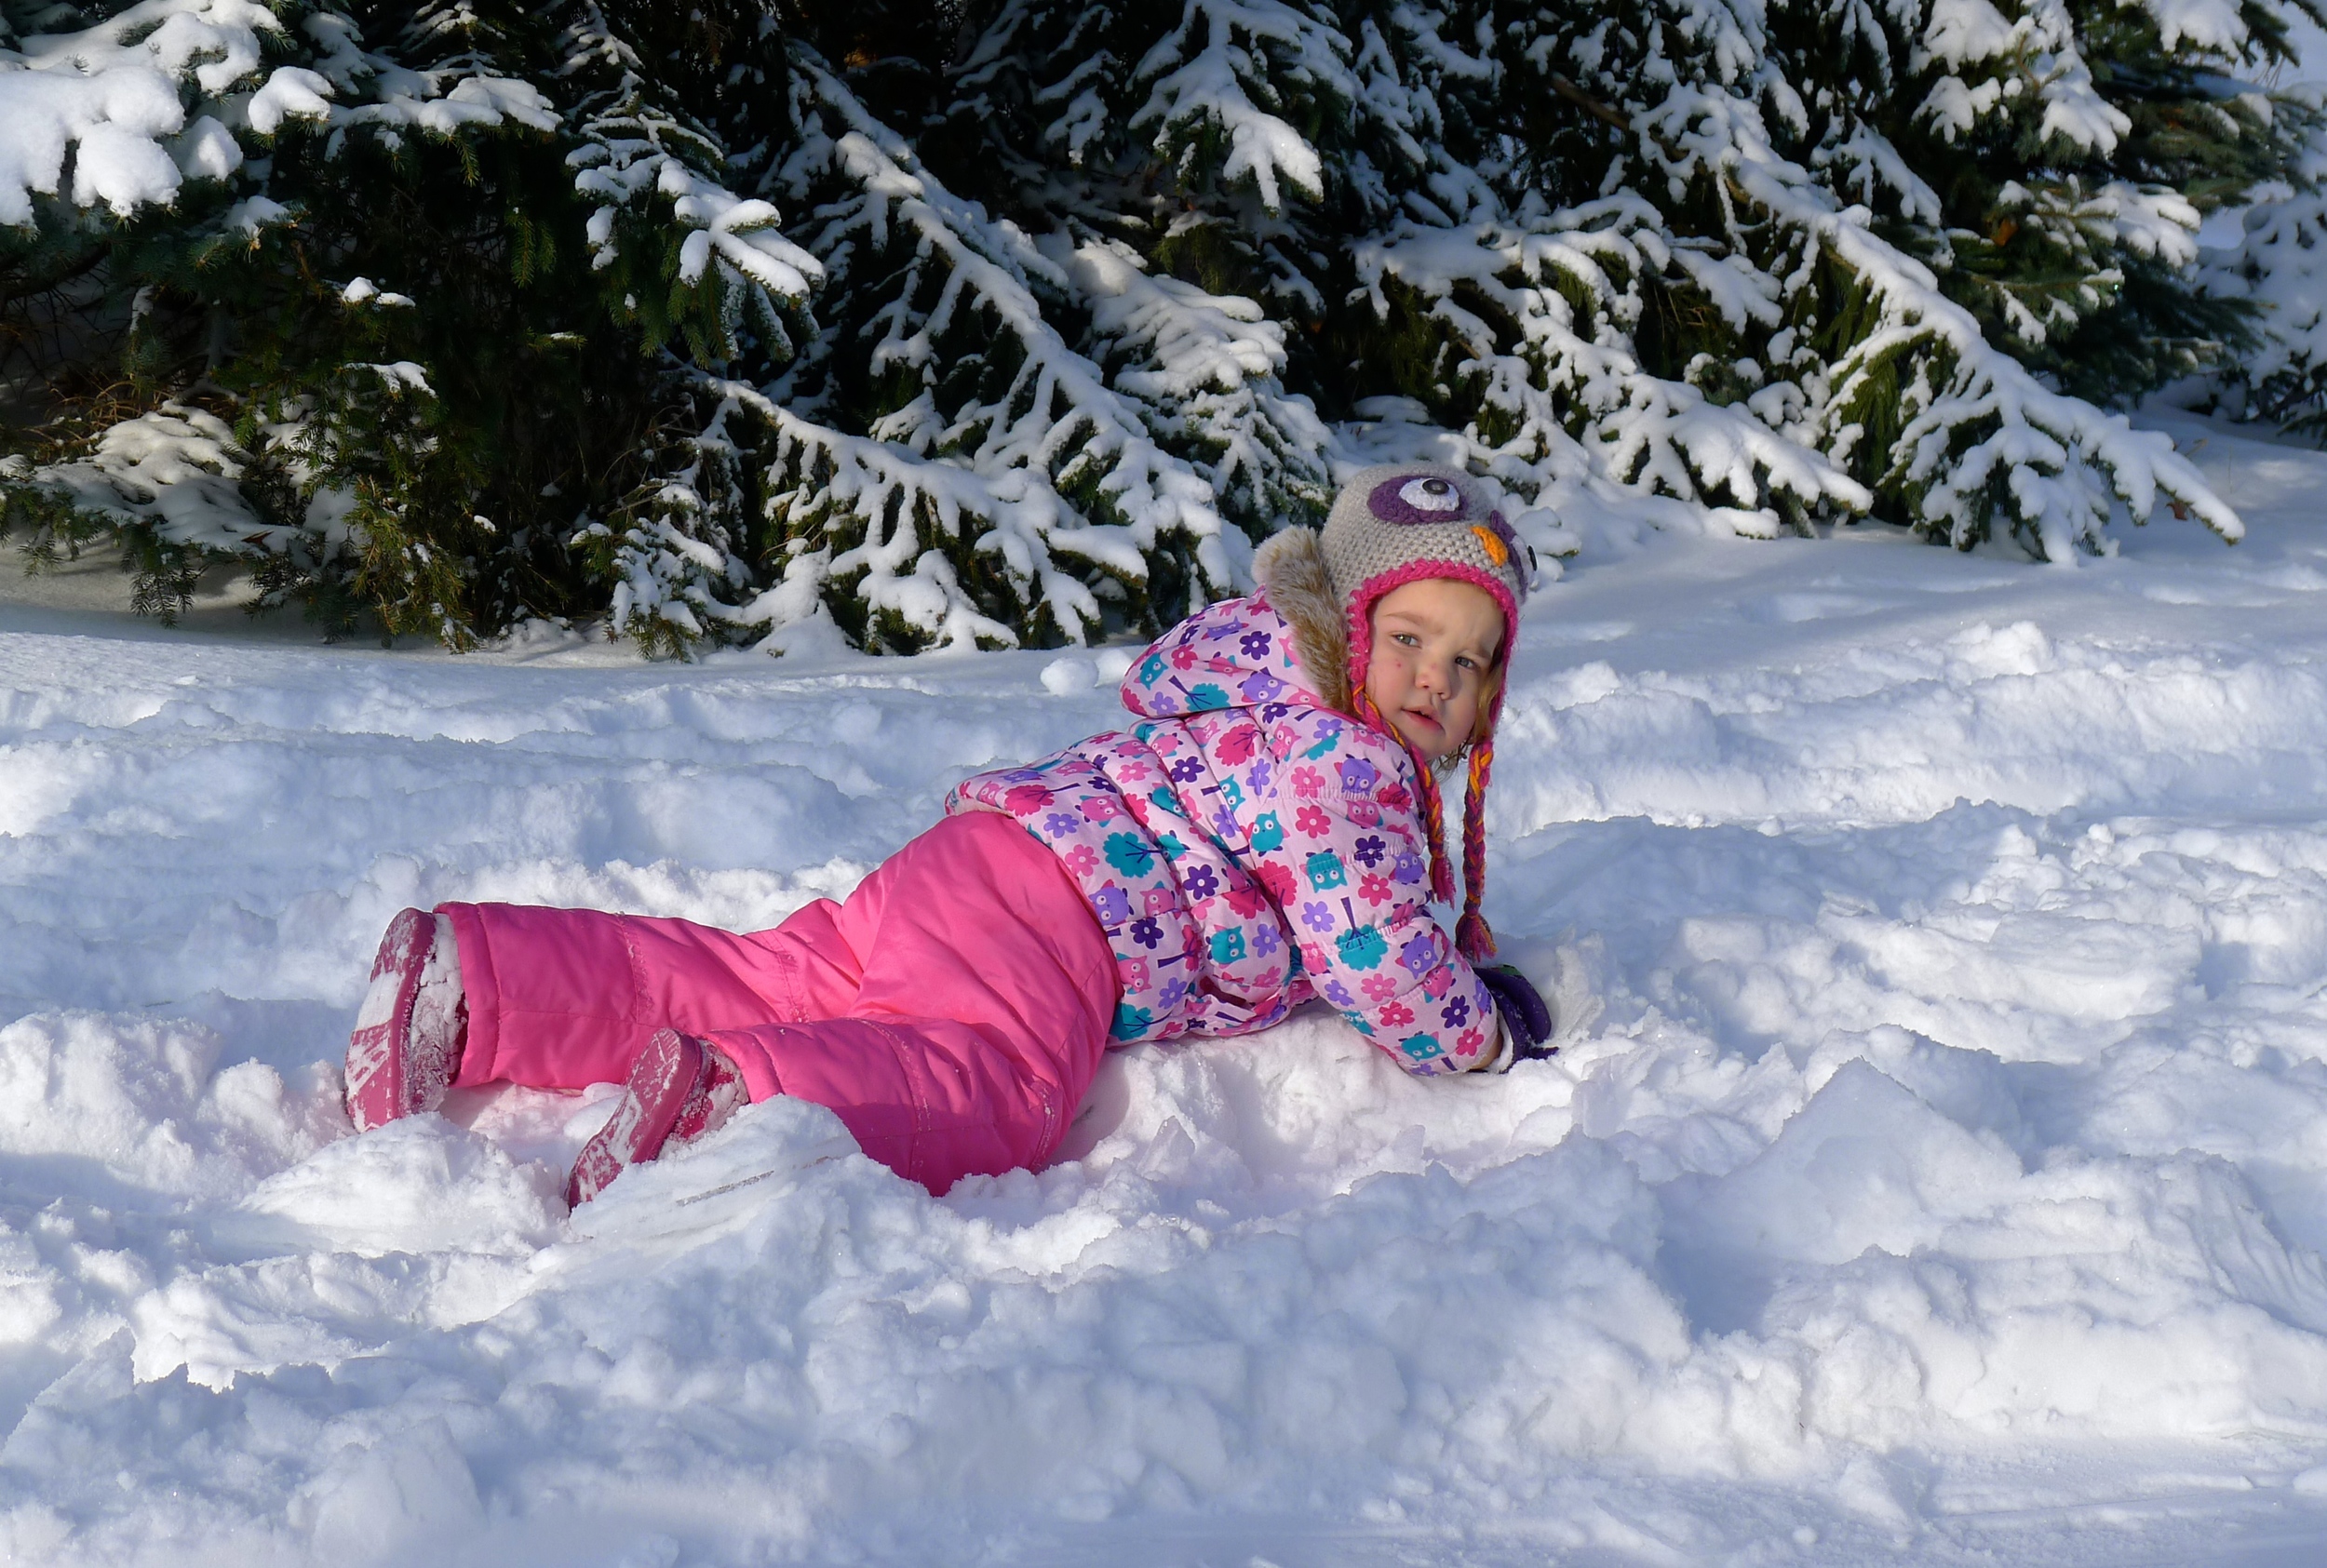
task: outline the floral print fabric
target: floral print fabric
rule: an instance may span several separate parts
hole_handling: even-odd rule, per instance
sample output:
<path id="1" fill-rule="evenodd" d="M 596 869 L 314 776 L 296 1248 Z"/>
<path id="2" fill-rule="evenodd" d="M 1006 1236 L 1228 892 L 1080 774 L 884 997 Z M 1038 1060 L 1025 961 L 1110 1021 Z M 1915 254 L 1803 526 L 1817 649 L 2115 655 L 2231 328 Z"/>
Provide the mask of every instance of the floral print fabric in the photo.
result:
<path id="1" fill-rule="evenodd" d="M 1296 653 L 1290 626 L 1261 596 L 1217 604 L 1165 634 L 1126 675 L 1123 700 L 1145 722 L 1084 741 L 1039 762 L 970 777 L 948 797 L 948 809 L 1005 811 L 1056 853 L 1081 886 L 1116 956 L 1123 991 L 1113 1032 L 1118 1041 L 1231 1035 L 1269 1025 L 1314 994 L 1415 1074 L 1467 1069 L 1492 1043 L 1491 999 L 1428 909 L 1428 848 L 1421 840 L 1412 761 L 1397 742 L 1324 704 Z"/>

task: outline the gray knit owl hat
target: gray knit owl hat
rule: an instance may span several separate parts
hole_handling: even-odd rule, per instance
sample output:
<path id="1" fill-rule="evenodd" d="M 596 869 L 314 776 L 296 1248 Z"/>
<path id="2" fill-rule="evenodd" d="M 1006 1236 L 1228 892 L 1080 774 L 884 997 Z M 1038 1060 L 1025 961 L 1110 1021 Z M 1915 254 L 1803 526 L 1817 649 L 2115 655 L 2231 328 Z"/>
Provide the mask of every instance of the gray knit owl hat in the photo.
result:
<path id="1" fill-rule="evenodd" d="M 1406 746 L 1416 764 L 1424 827 L 1431 845 L 1433 897 L 1446 904 L 1453 901 L 1453 878 L 1444 847 L 1443 804 L 1435 774 L 1382 715 L 1365 690 L 1373 639 L 1371 615 L 1380 597 L 1408 582 L 1444 577 L 1467 582 L 1486 591 L 1501 609 L 1505 626 L 1499 659 L 1507 665 L 1517 635 L 1519 611 L 1535 575 L 1534 556 L 1497 510 L 1483 485 L 1460 469 L 1412 462 L 1361 470 L 1341 488 L 1325 524 L 1320 541 L 1329 585 L 1341 605 L 1348 628 L 1348 685 L 1359 717 Z M 1494 731 L 1501 711 L 1502 689 L 1499 683 L 1483 732 L 1469 747 L 1463 839 L 1464 909 L 1455 931 L 1458 948 L 1473 963 L 1493 956 L 1495 943 L 1480 911 L 1485 881 L 1483 797 L 1492 771 Z"/>

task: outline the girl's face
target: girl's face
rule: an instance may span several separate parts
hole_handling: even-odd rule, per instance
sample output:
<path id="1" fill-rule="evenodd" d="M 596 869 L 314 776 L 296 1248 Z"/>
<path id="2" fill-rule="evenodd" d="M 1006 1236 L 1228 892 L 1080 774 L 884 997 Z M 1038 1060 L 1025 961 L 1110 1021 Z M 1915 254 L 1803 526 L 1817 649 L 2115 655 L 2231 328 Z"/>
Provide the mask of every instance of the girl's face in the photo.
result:
<path id="1" fill-rule="evenodd" d="M 1373 640 L 1365 684 L 1367 693 L 1399 734 L 1428 760 L 1435 763 L 1454 755 L 1469 743 L 1490 691 L 1504 629 L 1501 609 L 1483 588 L 1459 579 L 1431 578 L 1404 583 L 1377 600 L 1372 612 Z"/>

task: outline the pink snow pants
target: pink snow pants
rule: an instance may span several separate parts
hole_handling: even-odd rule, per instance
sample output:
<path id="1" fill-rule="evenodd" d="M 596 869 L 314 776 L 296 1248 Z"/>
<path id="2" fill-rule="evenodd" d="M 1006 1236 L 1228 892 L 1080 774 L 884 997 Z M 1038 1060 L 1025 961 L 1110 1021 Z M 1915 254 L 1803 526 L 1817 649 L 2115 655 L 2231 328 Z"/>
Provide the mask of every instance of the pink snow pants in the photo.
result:
<path id="1" fill-rule="evenodd" d="M 947 818 L 886 861 L 841 905 L 819 899 L 770 931 L 740 934 L 674 919 L 525 905 L 449 904 L 470 1012 L 459 1085 L 505 1081 L 551 1089 L 622 1080 L 652 1032 L 666 1026 L 712 1040 L 738 1064 L 753 1102 L 782 1092 L 833 1108 L 868 1156 L 940 1194 L 964 1175 L 1042 1166 L 1060 1143 L 1107 1046 L 1120 988 L 1110 945 L 1064 865 L 1011 818 L 975 811 Z"/>

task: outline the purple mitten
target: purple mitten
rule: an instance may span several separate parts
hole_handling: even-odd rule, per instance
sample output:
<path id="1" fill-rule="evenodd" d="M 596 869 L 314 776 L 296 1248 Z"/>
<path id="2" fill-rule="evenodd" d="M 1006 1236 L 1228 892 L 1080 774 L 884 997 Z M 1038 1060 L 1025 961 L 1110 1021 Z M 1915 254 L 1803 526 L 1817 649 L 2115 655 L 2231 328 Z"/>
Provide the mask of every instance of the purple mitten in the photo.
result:
<path id="1" fill-rule="evenodd" d="M 1512 1056 L 1516 1061 L 1542 1059 L 1555 1053 L 1558 1047 L 1549 1044 L 1554 1029 L 1550 1011 L 1534 986 L 1516 968 L 1506 964 L 1480 966 L 1474 972 L 1492 995 L 1510 1040 Z"/>

